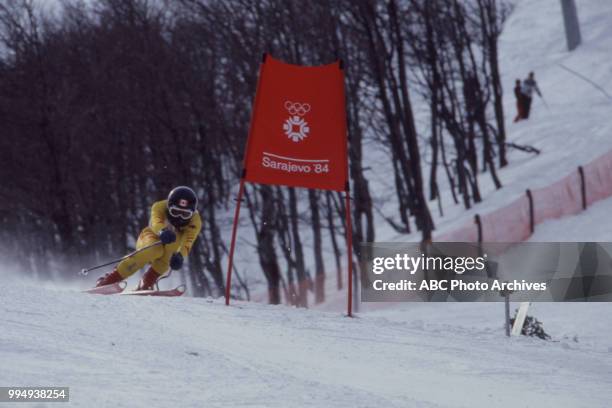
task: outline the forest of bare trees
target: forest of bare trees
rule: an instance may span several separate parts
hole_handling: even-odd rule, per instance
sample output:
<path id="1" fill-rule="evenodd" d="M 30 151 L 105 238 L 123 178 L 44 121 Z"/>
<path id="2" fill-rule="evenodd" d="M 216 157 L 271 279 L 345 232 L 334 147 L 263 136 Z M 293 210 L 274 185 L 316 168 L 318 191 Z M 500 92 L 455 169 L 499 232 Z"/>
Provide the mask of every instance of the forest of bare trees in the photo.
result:
<path id="1" fill-rule="evenodd" d="M 499 36 L 510 6 L 503 0 L 340 0 L 336 1 L 252 0 L 107 0 L 46 2 L 33 0 L 0 0 L 0 235 L 4 253 L 34 275 L 74 278 L 78 266 L 126 254 L 147 221 L 149 206 L 177 185 L 190 185 L 199 193 L 203 230 L 181 278 L 189 282 L 194 297 L 223 294 L 229 230 L 261 57 L 264 51 L 291 64 L 318 65 L 342 59 L 345 65 L 354 243 L 376 240 L 376 201 L 369 178 L 366 144 L 377 144 L 387 155 L 397 208 L 381 220 L 403 234 L 418 231 L 422 240 L 430 240 L 435 227 L 432 212 L 454 204 L 468 207 L 482 200 L 479 184 L 480 177 L 490 177 L 497 188 L 503 186 L 496 171 L 507 164 L 501 77 L 497 51 Z M 344 207 L 340 193 L 248 184 L 243 204 L 243 230 L 249 229 L 258 266 L 269 290 L 269 302 L 308 306 L 310 291 L 315 302 L 325 301 L 325 279 L 332 279 L 338 289 L 346 283 Z M 417 126 L 413 105 L 416 100 L 429 106 L 427 126 Z M 238 268 L 235 295 L 248 296 L 249 283 Z M 451 185 L 452 200 L 443 203 L 439 183 Z"/>

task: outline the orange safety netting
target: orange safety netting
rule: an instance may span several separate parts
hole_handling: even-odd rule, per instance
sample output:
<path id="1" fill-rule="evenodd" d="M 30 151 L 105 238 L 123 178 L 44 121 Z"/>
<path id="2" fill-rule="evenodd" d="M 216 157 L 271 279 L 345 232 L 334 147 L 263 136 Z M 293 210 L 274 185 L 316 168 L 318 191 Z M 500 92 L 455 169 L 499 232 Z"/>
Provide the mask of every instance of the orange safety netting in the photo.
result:
<path id="1" fill-rule="evenodd" d="M 586 190 L 586 199 L 588 205 L 598 200 L 609 197 L 612 193 L 612 152 L 608 152 L 584 167 L 585 182 Z"/>
<path id="2" fill-rule="evenodd" d="M 532 190 L 534 205 L 534 223 L 538 224 L 546 220 L 558 218 L 579 213 L 582 209 L 581 184 L 577 171 L 552 184 L 543 188 Z"/>
<path id="3" fill-rule="evenodd" d="M 519 242 L 525 240 L 530 234 L 529 205 L 526 195 L 509 204 L 481 217 L 482 233 L 483 241 L 490 242 Z"/>
<path id="4" fill-rule="evenodd" d="M 576 214 L 583 210 L 582 183 L 579 171 L 576 171 L 546 187 L 532 190 L 534 226 L 546 220 L 564 217 Z M 488 242 L 520 242 L 525 240 L 531 235 L 530 224 L 530 212 L 528 195 L 524 195 L 511 203 L 490 213 L 480 217 L 482 232 L 482 240 Z M 612 150 L 583 167 L 586 204 L 589 205 L 598 200 L 612 196 Z M 478 227 L 475 220 L 470 220 L 458 228 L 439 236 L 435 241 L 460 242 L 474 242 L 478 240 Z"/>
<path id="5" fill-rule="evenodd" d="M 459 228 L 451 231 L 437 238 L 436 241 L 449 242 L 476 242 L 478 239 L 478 231 L 476 226 L 473 221 L 469 221 Z"/>

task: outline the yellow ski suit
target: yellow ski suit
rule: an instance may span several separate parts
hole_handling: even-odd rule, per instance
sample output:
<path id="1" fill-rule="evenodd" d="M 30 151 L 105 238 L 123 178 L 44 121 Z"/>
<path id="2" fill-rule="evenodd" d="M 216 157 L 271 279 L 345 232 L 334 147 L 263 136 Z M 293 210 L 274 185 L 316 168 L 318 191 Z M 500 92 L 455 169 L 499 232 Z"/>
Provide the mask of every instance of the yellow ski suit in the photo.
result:
<path id="1" fill-rule="evenodd" d="M 141 231 L 136 243 L 136 249 L 142 248 L 160 241 L 159 232 L 164 228 L 172 229 L 176 234 L 176 241 L 166 245 L 158 245 L 144 250 L 120 262 L 116 269 L 123 278 L 127 278 L 143 267 L 148 264 L 161 276 L 168 271 L 171 256 L 176 252 L 180 252 L 185 259 L 187 257 L 201 229 L 201 218 L 198 212 L 195 212 L 188 225 L 181 228 L 177 228 L 171 225 L 167 219 L 167 200 L 157 201 L 152 205 L 149 225 Z"/>

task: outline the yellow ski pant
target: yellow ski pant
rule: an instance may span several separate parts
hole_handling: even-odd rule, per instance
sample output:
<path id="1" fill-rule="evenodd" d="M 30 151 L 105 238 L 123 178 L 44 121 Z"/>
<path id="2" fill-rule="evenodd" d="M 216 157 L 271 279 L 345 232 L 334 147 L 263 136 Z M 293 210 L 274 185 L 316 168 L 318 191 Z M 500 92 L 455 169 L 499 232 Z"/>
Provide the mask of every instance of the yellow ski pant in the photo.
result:
<path id="1" fill-rule="evenodd" d="M 146 249 L 130 257 L 125 259 L 118 264 L 117 269 L 119 273 L 123 278 L 127 278 L 148 264 L 160 275 L 165 274 L 169 268 L 170 259 L 173 253 L 177 252 L 181 244 L 180 234 L 177 234 L 177 240 L 171 244 L 163 245 L 157 245 Z M 141 232 L 137 240 L 136 245 L 137 250 L 145 247 L 160 241 L 159 236 L 148 227 L 146 227 Z"/>

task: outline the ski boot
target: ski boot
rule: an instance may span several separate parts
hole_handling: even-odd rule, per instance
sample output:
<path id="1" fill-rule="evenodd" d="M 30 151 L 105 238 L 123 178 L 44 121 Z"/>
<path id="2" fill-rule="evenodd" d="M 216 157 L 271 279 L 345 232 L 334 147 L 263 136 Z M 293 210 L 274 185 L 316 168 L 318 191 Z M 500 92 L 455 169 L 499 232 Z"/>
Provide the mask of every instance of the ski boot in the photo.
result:
<path id="1" fill-rule="evenodd" d="M 109 285 L 123 281 L 124 279 L 119 273 L 116 268 L 114 270 L 106 274 L 98 279 L 96 283 L 96 287 L 99 287 Z"/>
<path id="2" fill-rule="evenodd" d="M 145 273 L 140 280 L 136 291 L 147 290 L 153 290 L 156 283 L 160 276 L 151 266 Z"/>

